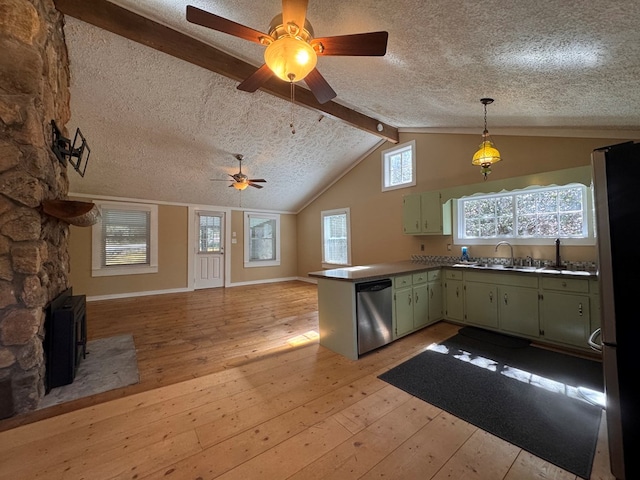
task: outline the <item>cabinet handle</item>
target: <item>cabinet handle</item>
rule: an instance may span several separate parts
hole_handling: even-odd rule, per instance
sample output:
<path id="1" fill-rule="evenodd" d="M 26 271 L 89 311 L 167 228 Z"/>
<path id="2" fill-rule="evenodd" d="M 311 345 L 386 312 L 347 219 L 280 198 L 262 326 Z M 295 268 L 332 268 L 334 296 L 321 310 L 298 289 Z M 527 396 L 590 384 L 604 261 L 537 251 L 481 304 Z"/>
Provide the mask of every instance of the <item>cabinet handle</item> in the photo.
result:
<path id="1" fill-rule="evenodd" d="M 491 290 L 489 293 L 489 297 L 491 304 L 493 301 L 493 293 Z"/>
<path id="2" fill-rule="evenodd" d="M 417 293 L 415 295 L 415 303 L 417 304 L 419 300 L 419 297 Z"/>
<path id="3" fill-rule="evenodd" d="M 428 227 L 428 220 L 425 220 L 424 227 L 426 230 Z"/>
<path id="4" fill-rule="evenodd" d="M 420 229 L 419 228 L 419 223 L 420 222 L 416 221 L 416 230 Z"/>
<path id="5" fill-rule="evenodd" d="M 562 287 L 566 287 L 567 285 L 566 281 L 563 281 L 562 283 Z"/>
<path id="6" fill-rule="evenodd" d="M 459 287 L 456 287 L 456 296 L 458 299 L 459 295 Z"/>
<path id="7" fill-rule="evenodd" d="M 411 295 L 408 295 L 408 304 L 411 305 L 412 299 Z"/>
<path id="8" fill-rule="evenodd" d="M 578 307 L 578 311 L 580 316 L 583 316 L 583 307 L 582 303 L 579 303 Z"/>
<path id="9" fill-rule="evenodd" d="M 504 304 L 507 305 L 508 303 L 508 297 L 506 292 L 504 295 Z"/>

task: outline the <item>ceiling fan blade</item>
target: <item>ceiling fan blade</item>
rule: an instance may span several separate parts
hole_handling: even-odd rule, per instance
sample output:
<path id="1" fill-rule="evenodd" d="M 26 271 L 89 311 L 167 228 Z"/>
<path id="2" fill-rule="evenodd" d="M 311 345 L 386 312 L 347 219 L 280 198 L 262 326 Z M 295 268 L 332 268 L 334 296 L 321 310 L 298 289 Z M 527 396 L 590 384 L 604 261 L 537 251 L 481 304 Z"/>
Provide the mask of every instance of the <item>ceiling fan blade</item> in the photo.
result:
<path id="1" fill-rule="evenodd" d="M 264 187 L 263 186 L 251 183 L 250 181 L 248 184 L 253 187 L 260 189 Z"/>
<path id="2" fill-rule="evenodd" d="M 255 72 L 243 81 L 237 86 L 237 89 L 248 92 L 255 92 L 274 75 L 273 71 L 269 68 L 267 64 L 264 64 Z"/>
<path id="3" fill-rule="evenodd" d="M 308 0 L 282 0 L 282 11 L 283 23 L 285 26 L 289 23 L 295 23 L 300 29 L 304 28 L 307 9 L 308 4 Z"/>
<path id="4" fill-rule="evenodd" d="M 252 182 L 266 182 L 264 183 L 268 182 L 264 179 L 250 179 L 247 181 Z"/>
<path id="5" fill-rule="evenodd" d="M 374 32 L 346 35 L 318 38 L 315 38 L 310 42 L 313 47 L 319 43 L 323 46 L 318 53 L 319 56 L 384 56 L 386 53 L 388 37 L 388 32 L 383 31 Z"/>
<path id="6" fill-rule="evenodd" d="M 262 44 L 260 40 L 262 37 L 271 38 L 269 35 L 240 24 L 190 5 L 186 6 L 186 17 L 189 22 L 206 27 L 260 44 Z"/>
<path id="7" fill-rule="evenodd" d="M 320 104 L 323 104 L 337 96 L 336 92 L 332 88 L 315 67 L 305 78 L 304 80 Z"/>

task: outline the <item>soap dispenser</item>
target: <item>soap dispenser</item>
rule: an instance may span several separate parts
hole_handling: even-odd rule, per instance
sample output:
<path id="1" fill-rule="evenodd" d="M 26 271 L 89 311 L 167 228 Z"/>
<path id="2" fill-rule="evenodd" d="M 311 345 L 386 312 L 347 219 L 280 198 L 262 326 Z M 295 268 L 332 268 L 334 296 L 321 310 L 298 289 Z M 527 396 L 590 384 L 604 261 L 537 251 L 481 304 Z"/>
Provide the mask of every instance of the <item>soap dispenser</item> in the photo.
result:
<path id="1" fill-rule="evenodd" d="M 461 260 L 464 262 L 469 262 L 468 247 L 464 246 L 463 246 L 461 250 L 462 251 Z"/>

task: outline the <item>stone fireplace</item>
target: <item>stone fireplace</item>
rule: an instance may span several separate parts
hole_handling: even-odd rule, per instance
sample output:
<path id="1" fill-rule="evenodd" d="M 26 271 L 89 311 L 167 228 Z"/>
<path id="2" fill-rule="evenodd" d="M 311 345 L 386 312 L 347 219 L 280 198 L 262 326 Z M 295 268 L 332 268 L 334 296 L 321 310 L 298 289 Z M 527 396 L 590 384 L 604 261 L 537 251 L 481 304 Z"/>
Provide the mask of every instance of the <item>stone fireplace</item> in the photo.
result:
<path id="1" fill-rule="evenodd" d="M 51 119 L 60 127 L 66 125 L 70 117 L 68 56 L 63 33 L 63 16 L 56 10 L 53 0 L 3 0 L 0 4 L 0 134 L 0 418 L 33 410 L 44 395 L 44 362 L 43 349 L 45 306 L 69 286 L 68 224 L 44 214 L 41 207 L 43 200 L 65 198 L 69 189 L 66 167 L 59 162 L 51 150 Z"/>

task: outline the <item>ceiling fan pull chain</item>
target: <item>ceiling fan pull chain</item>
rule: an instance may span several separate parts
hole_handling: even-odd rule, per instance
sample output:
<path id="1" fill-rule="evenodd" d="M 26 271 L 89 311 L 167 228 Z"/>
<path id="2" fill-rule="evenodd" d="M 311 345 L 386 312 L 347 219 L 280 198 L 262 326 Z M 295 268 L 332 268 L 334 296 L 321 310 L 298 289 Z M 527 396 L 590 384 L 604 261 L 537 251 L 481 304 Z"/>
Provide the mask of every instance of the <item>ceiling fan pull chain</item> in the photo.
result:
<path id="1" fill-rule="evenodd" d="M 293 81 L 290 82 L 291 94 L 291 119 L 290 123 L 291 133 L 295 135 L 294 118 L 295 95 L 295 86 L 293 82 Z"/>

